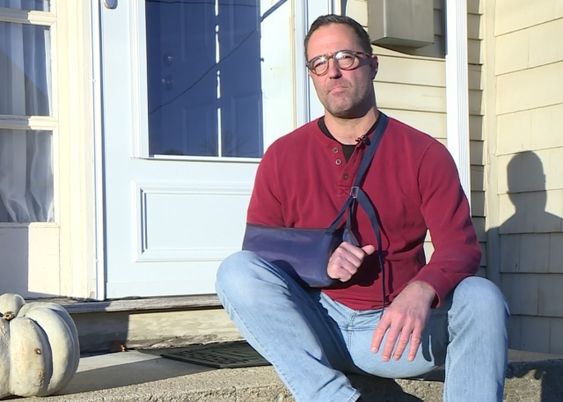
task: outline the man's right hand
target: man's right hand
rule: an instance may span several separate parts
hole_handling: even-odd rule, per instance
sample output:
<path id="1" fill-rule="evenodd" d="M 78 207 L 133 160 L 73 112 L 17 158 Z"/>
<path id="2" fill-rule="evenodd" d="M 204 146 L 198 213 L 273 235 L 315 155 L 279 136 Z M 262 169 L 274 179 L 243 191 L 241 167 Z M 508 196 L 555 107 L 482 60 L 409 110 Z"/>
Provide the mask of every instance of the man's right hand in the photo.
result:
<path id="1" fill-rule="evenodd" d="M 345 282 L 351 279 L 353 275 L 357 272 L 365 257 L 374 253 L 375 249 L 374 245 L 366 245 L 360 248 L 353 245 L 347 242 L 342 242 L 332 254 L 328 262 L 327 273 L 330 278 Z"/>

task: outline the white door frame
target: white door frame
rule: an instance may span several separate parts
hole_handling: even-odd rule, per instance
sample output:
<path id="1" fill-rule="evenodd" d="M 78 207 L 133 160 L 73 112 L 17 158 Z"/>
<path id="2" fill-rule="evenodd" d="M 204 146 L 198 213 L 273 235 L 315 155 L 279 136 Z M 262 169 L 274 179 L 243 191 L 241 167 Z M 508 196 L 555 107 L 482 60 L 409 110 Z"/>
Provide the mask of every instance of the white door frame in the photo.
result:
<path id="1" fill-rule="evenodd" d="M 96 282 L 94 287 L 94 291 L 90 298 L 97 300 L 105 300 L 105 268 L 104 235 L 105 231 L 104 222 L 104 194 L 103 171 L 102 119 L 101 76 L 101 53 L 100 10 L 103 0 L 91 2 L 92 51 L 93 103 L 92 117 L 93 121 L 94 145 L 94 161 L 95 183 L 94 191 L 95 197 L 95 259 Z"/>

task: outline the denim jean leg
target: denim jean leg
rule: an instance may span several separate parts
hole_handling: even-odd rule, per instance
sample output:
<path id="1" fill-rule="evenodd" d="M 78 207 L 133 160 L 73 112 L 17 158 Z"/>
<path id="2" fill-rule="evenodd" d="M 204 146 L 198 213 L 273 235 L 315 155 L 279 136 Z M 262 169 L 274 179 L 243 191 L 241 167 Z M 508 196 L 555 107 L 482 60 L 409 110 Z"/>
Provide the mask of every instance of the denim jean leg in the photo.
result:
<path id="1" fill-rule="evenodd" d="M 383 360 L 383 350 L 388 336 L 384 337 L 377 353 L 370 351 L 375 329 L 381 317 L 381 310 L 351 311 L 348 315 L 349 322 L 346 326 L 342 326 L 343 336 L 347 341 L 348 349 L 357 368 L 363 372 L 382 377 L 395 379 L 419 376 L 428 372 L 443 363 L 447 344 L 447 309 L 442 309 L 437 310 L 433 309 L 423 334 L 421 344 L 413 361 L 408 360 L 409 343 L 400 359 L 393 358 L 388 361 Z M 323 303 L 330 304 L 338 303 L 327 298 Z M 342 309 L 348 309 L 344 305 Z"/>
<path id="2" fill-rule="evenodd" d="M 446 377 L 444 391 L 444 401 L 449 402 L 477 401 L 488 402 L 502 401 L 506 366 L 507 362 L 507 329 L 508 309 L 501 291 L 491 282 L 481 277 L 470 277 L 463 280 L 454 291 L 450 308 L 448 314 L 448 328 L 450 340 L 447 351 L 446 364 Z"/>
<path id="3" fill-rule="evenodd" d="M 246 340 L 272 364 L 280 377 L 297 401 L 322 402 L 336 401 L 341 402 L 355 401 L 359 395 L 342 371 L 351 363 L 337 327 L 318 301 L 318 291 L 306 290 L 276 266 L 265 261 L 252 252 L 243 251 L 234 254 L 226 259 L 221 265 L 217 275 L 216 290 L 225 309 Z"/>

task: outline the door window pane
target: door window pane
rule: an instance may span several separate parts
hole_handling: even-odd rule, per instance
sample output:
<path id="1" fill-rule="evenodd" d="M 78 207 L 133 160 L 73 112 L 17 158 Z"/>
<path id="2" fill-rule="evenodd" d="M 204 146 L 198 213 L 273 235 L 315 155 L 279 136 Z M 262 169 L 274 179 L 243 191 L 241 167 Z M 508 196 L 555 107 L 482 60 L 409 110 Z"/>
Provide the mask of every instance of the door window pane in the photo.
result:
<path id="1" fill-rule="evenodd" d="M 53 179 L 51 143 L 51 132 L 41 131 L 29 131 L 0 129 L 0 222 L 45 222 L 53 220 Z"/>
<path id="2" fill-rule="evenodd" d="M 260 11 L 259 0 L 188 0 L 180 2 L 166 2 L 146 0 L 149 141 L 149 151 L 151 155 L 227 156 L 232 157 L 261 157 L 263 150 L 263 141 L 260 40 Z"/>
<path id="3" fill-rule="evenodd" d="M 48 116 L 51 110 L 50 99 L 50 33 L 48 27 L 24 24 L 0 22 L 0 82 L 2 86 L 0 93 L 0 114 L 27 116 L 35 115 Z"/>
<path id="4" fill-rule="evenodd" d="M 42 11 L 49 11 L 50 4 L 50 0 L 0 0 L 0 7 L 5 8 L 12 8 L 25 10 Z"/>

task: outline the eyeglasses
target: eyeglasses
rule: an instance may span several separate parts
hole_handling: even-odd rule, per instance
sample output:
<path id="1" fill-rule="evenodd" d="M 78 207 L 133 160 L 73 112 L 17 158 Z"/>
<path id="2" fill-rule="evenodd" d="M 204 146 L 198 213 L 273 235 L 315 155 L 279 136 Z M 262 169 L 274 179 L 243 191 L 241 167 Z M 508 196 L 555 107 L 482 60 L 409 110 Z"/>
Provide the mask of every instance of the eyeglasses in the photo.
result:
<path id="1" fill-rule="evenodd" d="M 319 76 L 324 74 L 328 71 L 329 61 L 332 58 L 341 70 L 352 70 L 358 67 L 360 63 L 360 55 L 370 57 L 370 59 L 373 55 L 363 52 L 348 50 L 340 50 L 330 54 L 319 55 L 313 58 L 306 63 L 307 68 L 314 74 Z"/>

